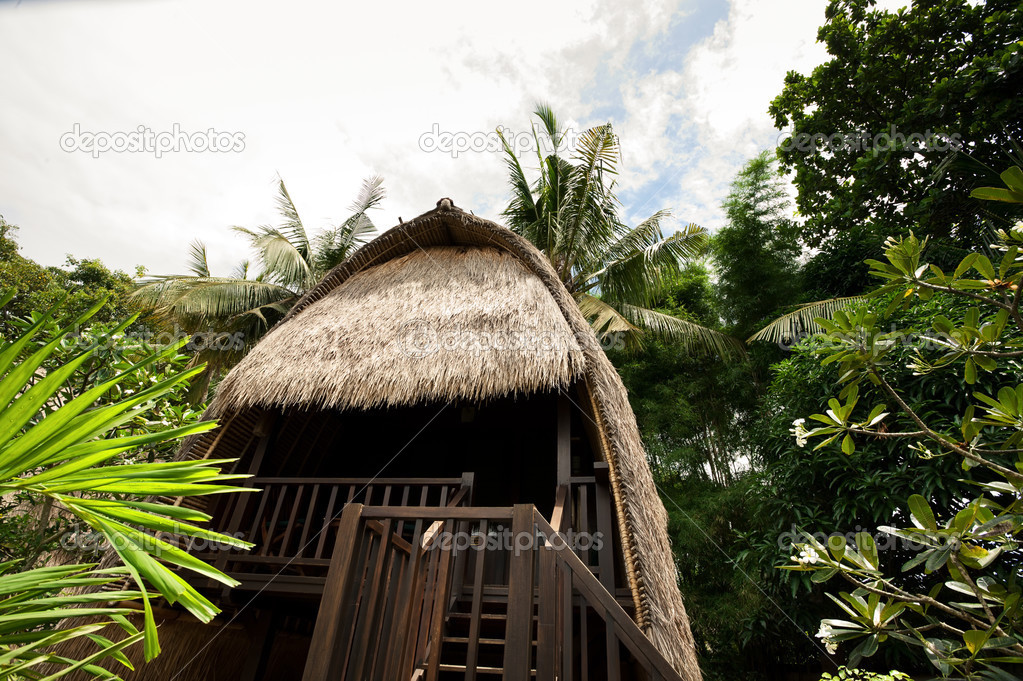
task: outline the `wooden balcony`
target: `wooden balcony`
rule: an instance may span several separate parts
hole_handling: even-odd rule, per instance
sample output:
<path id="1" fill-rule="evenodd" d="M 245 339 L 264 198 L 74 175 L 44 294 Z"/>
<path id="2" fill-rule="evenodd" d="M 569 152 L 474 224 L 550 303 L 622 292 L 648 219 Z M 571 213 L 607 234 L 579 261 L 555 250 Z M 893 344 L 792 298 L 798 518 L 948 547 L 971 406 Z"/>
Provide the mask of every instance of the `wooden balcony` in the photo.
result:
<path id="1" fill-rule="evenodd" d="M 498 678 L 523 681 L 534 677 L 545 681 L 564 680 L 680 679 L 613 596 L 567 544 L 567 535 L 556 531 L 534 506 L 437 508 L 369 507 L 354 503 L 344 510 L 302 681 L 375 681 Z M 511 543 L 493 542 L 497 527 L 510 529 Z"/>
<path id="2" fill-rule="evenodd" d="M 259 493 L 224 496 L 214 514 L 228 530 L 255 543 L 252 551 L 212 550 L 193 551 L 242 583 L 232 591 L 211 583 L 206 586 L 242 604 L 253 598 L 304 598 L 317 611 L 303 681 L 429 681 L 484 678 L 569 680 L 679 679 L 631 618 L 632 595 L 622 583 L 614 552 L 615 534 L 606 465 L 596 464 L 593 476 L 572 476 L 558 490 L 550 522 L 531 503 L 505 507 L 473 506 L 473 474 L 452 478 L 339 479 L 258 477 L 247 480 Z"/>
<path id="3" fill-rule="evenodd" d="M 241 582 L 237 590 L 316 595 L 321 594 L 337 538 L 337 533 L 343 509 L 352 504 L 449 507 L 467 503 L 472 489 L 472 474 L 466 474 L 461 478 L 294 478 L 260 477 L 248 478 L 246 485 L 261 491 L 249 494 L 235 494 L 223 498 L 213 514 L 226 534 L 243 538 L 255 544 L 254 548 L 246 552 L 219 546 L 201 546 L 192 548 L 192 552 Z"/>

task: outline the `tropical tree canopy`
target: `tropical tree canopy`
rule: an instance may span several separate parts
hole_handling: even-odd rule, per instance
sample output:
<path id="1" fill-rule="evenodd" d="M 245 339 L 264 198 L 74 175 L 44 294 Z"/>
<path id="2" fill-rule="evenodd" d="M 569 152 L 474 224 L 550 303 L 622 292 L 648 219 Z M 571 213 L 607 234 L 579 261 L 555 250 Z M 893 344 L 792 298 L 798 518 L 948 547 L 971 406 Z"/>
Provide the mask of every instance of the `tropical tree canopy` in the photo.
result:
<path id="1" fill-rule="evenodd" d="M 627 345 L 636 347 L 645 331 L 677 341 L 690 352 L 710 352 L 725 356 L 739 356 L 743 353 L 740 341 L 695 323 L 652 309 L 661 296 L 666 282 L 678 276 L 684 263 L 696 259 L 706 251 L 708 239 L 705 229 L 691 223 L 666 238 L 661 224 L 671 215 L 667 210 L 658 211 L 635 227 L 629 227 L 619 219 L 619 203 L 614 191 L 621 155 L 620 143 L 610 123 L 590 128 L 579 135 L 570 157 L 566 157 L 566 135 L 553 111 L 547 105 L 538 105 L 534 113 L 541 124 L 533 129 L 538 175 L 530 181 L 521 161 L 501 132 L 513 198 L 503 215 L 510 228 L 533 243 L 546 256 L 600 339 L 606 342 L 621 338 Z"/>
<path id="2" fill-rule="evenodd" d="M 253 229 L 237 226 L 232 228 L 247 238 L 256 255 L 256 273 L 252 276 L 250 263 L 243 260 L 229 277 L 214 276 L 209 268 L 206 245 L 199 241 L 192 243 L 187 274 L 154 276 L 146 279 L 132 297 L 139 305 L 153 311 L 159 320 L 184 334 L 195 335 L 196 361 L 208 363 L 211 374 L 232 365 L 272 327 L 306 291 L 313 287 L 323 276 L 377 234 L 368 212 L 380 205 L 386 194 L 381 176 L 366 178 L 350 210 L 350 217 L 312 238 L 302 221 L 283 180 L 279 181 L 277 203 L 281 221 L 277 226 L 264 225 Z"/>

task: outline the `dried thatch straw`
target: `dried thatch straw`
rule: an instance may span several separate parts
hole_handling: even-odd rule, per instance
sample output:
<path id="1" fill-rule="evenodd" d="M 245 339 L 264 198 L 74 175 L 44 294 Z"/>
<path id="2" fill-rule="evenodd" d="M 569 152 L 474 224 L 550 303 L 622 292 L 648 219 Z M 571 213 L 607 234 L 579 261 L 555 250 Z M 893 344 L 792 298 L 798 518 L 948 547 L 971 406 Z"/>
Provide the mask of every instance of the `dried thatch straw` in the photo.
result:
<path id="1" fill-rule="evenodd" d="M 410 404 L 442 399 L 471 399 L 562 388 L 578 378 L 585 382 L 609 467 L 629 581 L 636 606 L 636 618 L 656 646 L 687 681 L 701 681 L 689 623 L 679 591 L 667 529 L 667 515 L 656 490 L 624 386 L 571 297 L 544 256 L 527 241 L 495 223 L 472 216 L 442 200 L 438 208 L 386 232 L 329 273 L 224 380 L 207 415 L 232 418 L 231 423 L 187 442 L 179 457 L 237 456 L 226 443 L 238 440 L 238 428 L 251 428 L 253 409 L 278 409 L 284 406 L 366 407 L 384 404 Z M 524 351 L 486 353 L 471 342 L 431 351 L 430 345 L 454 330 L 458 339 L 479 339 L 496 332 L 538 339 Z M 536 353 L 547 342 L 553 347 Z"/>
<path id="2" fill-rule="evenodd" d="M 435 247 L 407 254 L 355 274 L 304 310 L 299 320 L 280 325 L 252 350 L 220 385 L 216 405 L 219 410 L 239 411 L 257 405 L 366 408 L 462 398 L 477 400 L 568 385 L 582 374 L 583 354 L 568 324 L 543 284 L 513 255 L 493 247 Z"/>

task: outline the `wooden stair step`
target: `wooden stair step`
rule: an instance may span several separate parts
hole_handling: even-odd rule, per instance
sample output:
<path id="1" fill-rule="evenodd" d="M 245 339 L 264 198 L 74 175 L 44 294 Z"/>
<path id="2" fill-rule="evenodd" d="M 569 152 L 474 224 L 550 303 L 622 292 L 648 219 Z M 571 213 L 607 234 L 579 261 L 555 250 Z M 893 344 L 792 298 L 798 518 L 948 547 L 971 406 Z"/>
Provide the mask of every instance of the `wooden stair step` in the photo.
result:
<path id="1" fill-rule="evenodd" d="M 501 638 L 484 638 L 482 637 L 478 639 L 479 644 L 484 645 L 502 645 L 505 643 L 505 639 Z M 447 643 L 468 643 L 470 638 L 462 636 L 445 636 L 443 640 Z"/>
<path id="2" fill-rule="evenodd" d="M 437 666 L 439 671 L 454 672 L 462 672 L 466 671 L 466 666 L 463 664 L 441 664 Z M 486 674 L 503 675 L 505 669 L 497 667 L 491 667 L 477 666 L 475 670 L 477 674 Z M 531 668 L 530 672 L 530 676 L 535 676 L 537 671 Z"/>

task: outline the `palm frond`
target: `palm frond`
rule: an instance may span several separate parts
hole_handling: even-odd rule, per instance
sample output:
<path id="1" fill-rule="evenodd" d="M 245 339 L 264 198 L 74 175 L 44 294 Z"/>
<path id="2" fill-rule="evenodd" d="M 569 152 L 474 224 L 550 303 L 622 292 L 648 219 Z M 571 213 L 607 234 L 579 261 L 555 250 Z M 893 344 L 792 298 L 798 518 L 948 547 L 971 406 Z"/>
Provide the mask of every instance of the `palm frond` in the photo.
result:
<path id="1" fill-rule="evenodd" d="M 264 276 L 274 282 L 288 288 L 301 289 L 311 288 L 316 283 L 312 265 L 309 260 L 308 245 L 303 246 L 301 242 L 295 243 L 287 233 L 277 229 L 264 227 L 260 236 L 253 241 L 258 250 L 263 269 Z"/>
<path id="2" fill-rule="evenodd" d="M 208 261 L 206 245 L 200 240 L 195 240 L 190 245 L 187 268 L 192 274 L 198 277 L 211 277 Z"/>
<path id="3" fill-rule="evenodd" d="M 247 279 L 250 266 L 250 262 L 246 259 L 238 263 L 232 273 L 231 277 L 238 279 Z"/>
<path id="4" fill-rule="evenodd" d="M 680 272 L 683 264 L 702 255 L 707 248 L 708 238 L 706 230 L 694 224 L 690 224 L 669 237 L 664 239 L 659 226 L 659 221 L 668 215 L 668 211 L 660 211 L 623 236 L 608 249 L 604 267 L 591 275 L 590 285 L 599 287 L 603 295 L 612 300 L 619 300 L 632 304 L 647 306 L 660 297 L 664 284 Z"/>
<path id="5" fill-rule="evenodd" d="M 317 237 L 314 258 L 315 270 L 317 279 L 349 257 L 353 251 L 373 238 L 378 234 L 376 227 L 368 215 L 368 211 L 377 208 L 386 196 L 386 191 L 383 185 L 383 177 L 373 176 L 364 180 L 360 191 L 350 208 L 353 212 L 346 220 L 336 227 L 325 231 Z"/>
<path id="6" fill-rule="evenodd" d="M 275 230 L 284 236 L 287 240 L 304 258 L 308 259 L 310 255 L 310 240 L 283 180 L 279 178 L 279 194 L 276 201 L 279 212 L 284 220 L 283 224 Z"/>
<path id="7" fill-rule="evenodd" d="M 555 113 L 551 107 L 546 103 L 537 103 L 533 114 L 541 121 L 543 130 L 552 144 L 552 152 L 556 152 L 560 147 L 564 137 L 564 131 L 561 130 L 559 122 Z"/>
<path id="8" fill-rule="evenodd" d="M 243 315 L 254 309 L 262 308 L 294 297 L 296 292 L 273 283 L 246 279 L 169 276 L 149 278 L 130 296 L 130 300 L 144 309 L 154 312 L 158 317 L 182 324 L 189 333 L 206 330 L 205 326 L 233 326 L 239 315 Z"/>
<path id="9" fill-rule="evenodd" d="M 798 339 L 823 332 L 822 328 L 816 323 L 815 318 L 831 318 L 837 310 L 841 310 L 852 303 L 864 300 L 864 296 L 849 296 L 813 302 L 802 306 L 791 312 L 779 317 L 749 337 L 746 342 L 762 341 L 778 343 L 794 344 Z"/>
<path id="10" fill-rule="evenodd" d="M 679 343 L 686 351 L 695 354 L 715 354 L 726 360 L 739 359 L 745 356 L 745 349 L 741 340 L 695 323 L 650 309 L 621 303 L 618 307 L 623 314 L 638 326 L 661 338 Z"/>
<path id="11" fill-rule="evenodd" d="M 575 293 L 574 298 L 582 314 L 590 324 L 597 336 L 602 339 L 613 334 L 626 334 L 636 338 L 641 334 L 641 329 L 635 325 L 614 307 L 601 299 L 587 293 Z"/>

